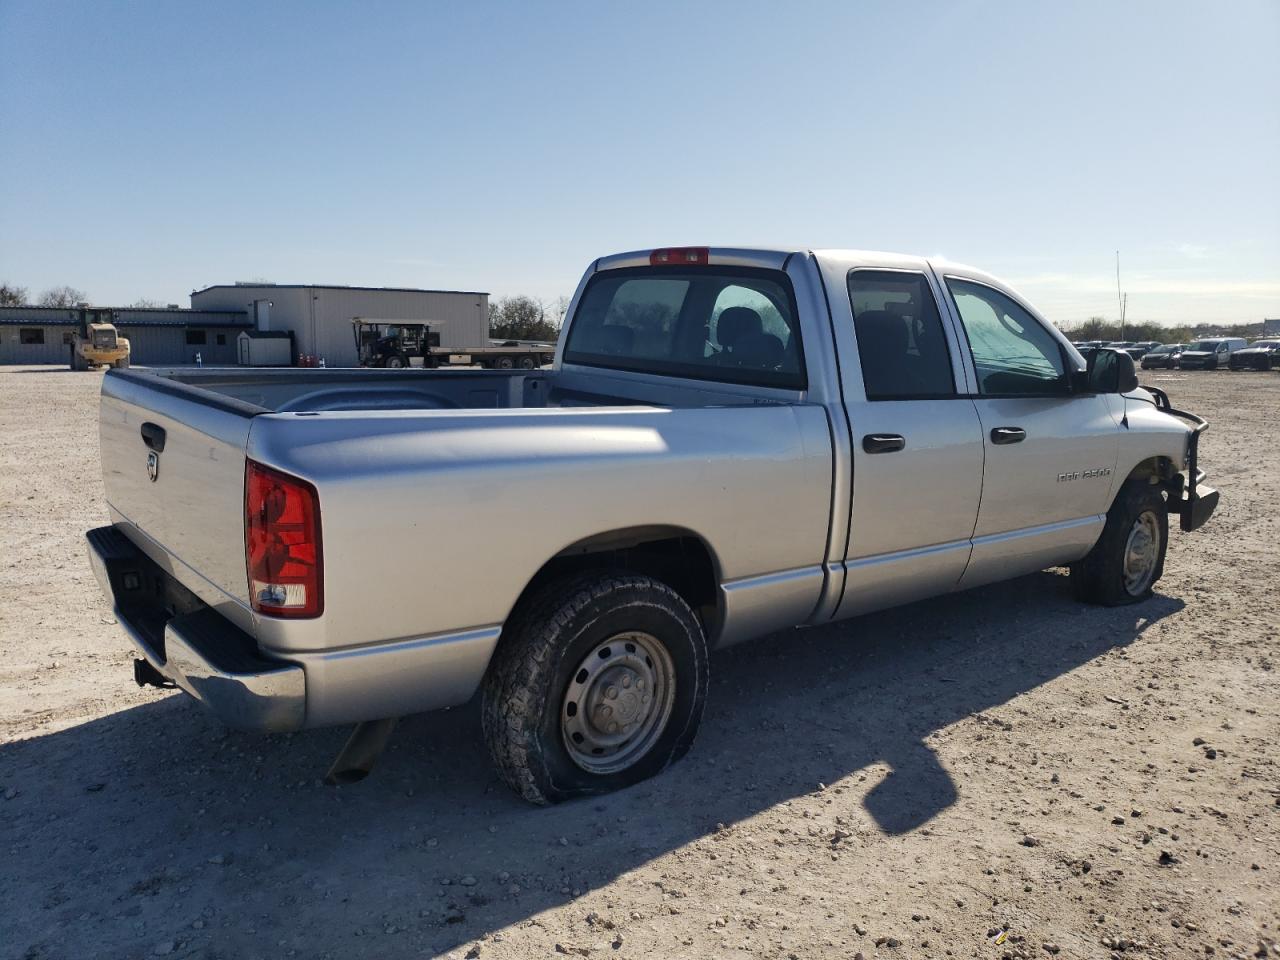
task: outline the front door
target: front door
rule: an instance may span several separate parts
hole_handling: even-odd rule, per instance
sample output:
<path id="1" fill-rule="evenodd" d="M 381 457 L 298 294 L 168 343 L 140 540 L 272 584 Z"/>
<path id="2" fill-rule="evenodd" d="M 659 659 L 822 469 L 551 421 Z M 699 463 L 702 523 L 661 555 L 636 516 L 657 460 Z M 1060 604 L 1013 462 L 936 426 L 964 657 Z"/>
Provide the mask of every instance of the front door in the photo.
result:
<path id="1" fill-rule="evenodd" d="M 852 332 L 857 351 L 841 351 L 841 373 L 853 447 L 853 492 L 843 598 L 836 615 L 844 617 L 954 590 L 969 560 L 971 534 L 979 506 L 983 455 L 979 420 L 973 403 L 956 384 L 965 382 L 954 329 L 943 320 L 938 307 L 936 281 L 921 269 L 855 269 L 842 278 L 850 300 L 848 313 L 832 302 L 834 322 L 847 325 L 836 337 Z"/>
<path id="2" fill-rule="evenodd" d="M 985 456 L 981 502 L 973 537 L 973 554 L 961 584 L 966 587 L 1000 580 L 1078 559 L 1097 541 L 1114 489 L 1120 427 L 1103 395 L 1071 393 L 1067 349 L 1032 312 L 1007 293 L 976 279 L 948 275 L 943 279 L 955 308 L 976 375 L 974 401 L 981 424 Z"/>

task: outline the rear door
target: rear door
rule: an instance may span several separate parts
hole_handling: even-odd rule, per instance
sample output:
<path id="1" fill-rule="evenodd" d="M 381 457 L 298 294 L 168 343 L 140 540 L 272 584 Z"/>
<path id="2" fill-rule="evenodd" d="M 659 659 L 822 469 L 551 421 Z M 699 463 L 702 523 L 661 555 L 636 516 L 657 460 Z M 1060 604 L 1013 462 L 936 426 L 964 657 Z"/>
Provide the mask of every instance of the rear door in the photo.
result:
<path id="1" fill-rule="evenodd" d="M 836 616 L 851 615 L 953 590 L 967 565 L 981 487 L 983 447 L 978 417 L 966 389 L 954 332 L 941 313 L 936 282 L 922 262 L 888 260 L 882 265 L 855 266 L 836 273 L 825 265 L 853 452 L 853 495 L 845 563 L 845 590 Z"/>
<path id="2" fill-rule="evenodd" d="M 972 557 L 961 584 L 966 587 L 1003 579 L 1077 559 L 1089 550 L 1100 532 L 1113 488 L 1120 429 L 1105 396 L 1072 393 L 1069 374 L 1077 366 L 1064 341 L 1010 292 L 979 278 L 944 273 L 947 302 L 964 336 L 961 346 L 974 379 L 974 397 L 985 453 L 981 503 L 974 532 Z"/>

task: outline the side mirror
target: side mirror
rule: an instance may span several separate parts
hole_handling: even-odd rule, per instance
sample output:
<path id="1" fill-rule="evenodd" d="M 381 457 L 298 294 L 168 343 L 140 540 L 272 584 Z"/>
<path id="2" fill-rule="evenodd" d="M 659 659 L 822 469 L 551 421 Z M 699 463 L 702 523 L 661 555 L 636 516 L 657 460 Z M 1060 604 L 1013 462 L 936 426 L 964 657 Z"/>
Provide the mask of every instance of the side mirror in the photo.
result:
<path id="1" fill-rule="evenodd" d="M 1127 393 L 1137 388 L 1138 380 L 1133 356 L 1123 350 L 1097 349 L 1090 353 L 1087 359 L 1087 367 L 1083 378 L 1085 390 L 1081 392 L 1098 393 Z"/>

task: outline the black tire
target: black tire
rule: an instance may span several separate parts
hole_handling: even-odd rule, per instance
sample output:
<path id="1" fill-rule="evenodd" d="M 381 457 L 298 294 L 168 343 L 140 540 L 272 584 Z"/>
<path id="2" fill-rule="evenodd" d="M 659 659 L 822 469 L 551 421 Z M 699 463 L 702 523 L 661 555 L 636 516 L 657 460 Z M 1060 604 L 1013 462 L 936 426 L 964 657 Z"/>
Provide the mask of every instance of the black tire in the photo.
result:
<path id="1" fill-rule="evenodd" d="M 528 356 L 521 356 L 518 361 L 518 365 L 520 369 L 530 370 L 535 368 L 536 365 L 535 358 Z"/>
<path id="2" fill-rule="evenodd" d="M 509 356 L 499 356 L 495 362 L 495 367 L 498 369 L 513 369 L 515 365 L 515 362 L 513 358 Z"/>
<path id="3" fill-rule="evenodd" d="M 1118 606 L 1140 602 L 1151 596 L 1153 586 L 1162 576 L 1168 540 L 1168 517 L 1165 499 L 1161 489 L 1143 477 L 1125 483 L 1108 513 L 1103 533 L 1088 555 L 1070 568 L 1072 586 L 1077 600 L 1109 606 Z M 1154 564 L 1150 578 L 1143 584 L 1130 586 L 1127 580 L 1125 562 L 1131 535 L 1143 514 L 1153 514 L 1156 537 Z"/>
<path id="4" fill-rule="evenodd" d="M 400 369 L 408 367 L 408 363 L 407 358 L 399 355 L 392 355 L 386 358 L 385 365 L 387 368 Z"/>
<path id="5" fill-rule="evenodd" d="M 690 750 L 703 713 L 708 687 L 708 654 L 703 628 L 685 601 L 667 585 L 652 578 L 619 570 L 575 575 L 548 583 L 509 618 L 483 684 L 482 724 L 489 752 L 503 780 L 526 801 L 542 805 L 581 796 L 607 793 L 655 776 Z M 670 705 L 665 721 L 646 737 L 651 744 L 624 768 L 603 773 L 585 769 L 566 746 L 567 729 L 577 708 L 569 703 L 571 682 L 581 682 L 585 663 L 616 635 L 636 631 L 661 644 L 673 672 Z"/>

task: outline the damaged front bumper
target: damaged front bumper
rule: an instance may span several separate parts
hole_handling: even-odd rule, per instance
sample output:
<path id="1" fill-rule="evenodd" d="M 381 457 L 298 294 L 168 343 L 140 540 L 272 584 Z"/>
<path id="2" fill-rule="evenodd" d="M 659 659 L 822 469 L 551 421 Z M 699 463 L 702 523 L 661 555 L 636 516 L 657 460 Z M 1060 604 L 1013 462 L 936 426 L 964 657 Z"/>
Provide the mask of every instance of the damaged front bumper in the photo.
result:
<path id="1" fill-rule="evenodd" d="M 1142 385 L 1155 398 L 1157 409 L 1167 414 L 1189 422 L 1193 425 L 1188 441 L 1186 472 L 1176 478 L 1176 484 L 1169 490 L 1168 513 L 1179 516 L 1181 530 L 1185 532 L 1194 531 L 1206 523 L 1217 507 L 1220 495 L 1218 490 L 1203 483 L 1205 473 L 1198 466 L 1198 446 L 1201 435 L 1209 426 L 1208 421 L 1198 415 L 1173 408 L 1166 393 L 1158 388 Z"/>

